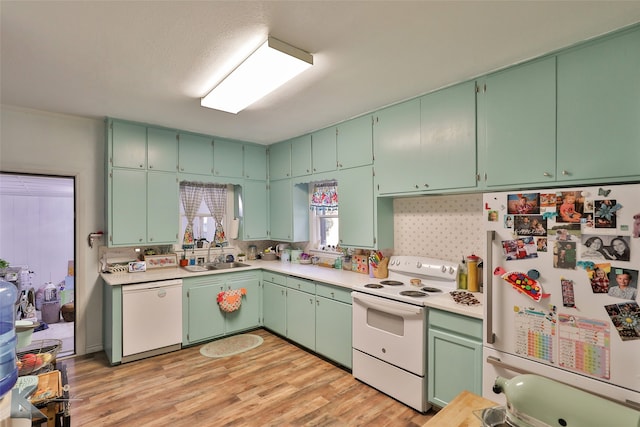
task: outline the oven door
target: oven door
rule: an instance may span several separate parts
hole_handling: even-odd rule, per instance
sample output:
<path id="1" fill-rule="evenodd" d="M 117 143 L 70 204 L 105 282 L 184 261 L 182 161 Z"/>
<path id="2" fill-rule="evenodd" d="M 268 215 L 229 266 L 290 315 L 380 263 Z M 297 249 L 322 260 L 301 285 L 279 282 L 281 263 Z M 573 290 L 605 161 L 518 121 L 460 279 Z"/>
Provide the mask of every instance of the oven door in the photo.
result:
<path id="1" fill-rule="evenodd" d="M 353 348 L 420 376 L 425 376 L 426 322 L 426 308 L 357 292 L 352 292 L 353 333 L 352 337 Z"/>

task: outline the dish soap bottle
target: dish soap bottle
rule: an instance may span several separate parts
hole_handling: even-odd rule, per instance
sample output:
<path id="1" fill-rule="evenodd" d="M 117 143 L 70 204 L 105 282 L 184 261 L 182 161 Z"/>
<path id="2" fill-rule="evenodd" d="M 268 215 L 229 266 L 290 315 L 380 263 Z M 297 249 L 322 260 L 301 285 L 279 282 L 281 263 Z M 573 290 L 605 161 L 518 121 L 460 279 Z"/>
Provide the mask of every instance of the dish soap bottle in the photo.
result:
<path id="1" fill-rule="evenodd" d="M 457 285 L 458 289 L 465 290 L 467 289 L 467 278 L 468 276 L 466 262 L 464 256 L 459 267 Z"/>

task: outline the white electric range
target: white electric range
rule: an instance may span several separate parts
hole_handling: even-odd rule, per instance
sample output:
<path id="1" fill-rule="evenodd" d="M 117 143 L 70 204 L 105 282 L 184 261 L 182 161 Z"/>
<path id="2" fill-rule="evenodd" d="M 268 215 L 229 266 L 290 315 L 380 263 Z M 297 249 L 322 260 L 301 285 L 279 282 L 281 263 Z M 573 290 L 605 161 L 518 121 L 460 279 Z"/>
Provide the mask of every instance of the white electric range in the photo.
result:
<path id="1" fill-rule="evenodd" d="M 382 279 L 372 278 L 368 284 L 359 284 L 351 287 L 355 291 L 416 305 L 425 305 L 426 299 L 431 295 L 437 295 L 455 290 L 457 285 L 458 264 L 432 258 L 415 256 L 391 256 L 388 266 L 389 274 L 387 278 Z M 412 279 L 421 281 L 417 285 L 411 284 Z"/>
<path id="2" fill-rule="evenodd" d="M 368 283 L 353 286 L 352 298 L 353 376 L 421 412 L 426 412 L 430 407 L 427 398 L 426 362 L 427 358 L 427 310 L 425 305 L 428 298 L 455 290 L 457 281 L 458 265 L 447 261 L 415 256 L 392 256 L 389 262 L 389 276 L 384 279 L 373 279 Z"/>

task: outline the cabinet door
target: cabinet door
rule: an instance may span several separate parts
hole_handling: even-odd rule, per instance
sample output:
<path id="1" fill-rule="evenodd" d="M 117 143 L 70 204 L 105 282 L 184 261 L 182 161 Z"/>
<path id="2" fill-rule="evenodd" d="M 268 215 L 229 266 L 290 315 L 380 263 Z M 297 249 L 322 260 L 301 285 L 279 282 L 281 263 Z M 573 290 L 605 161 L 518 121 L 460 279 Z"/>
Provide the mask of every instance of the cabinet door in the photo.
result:
<path id="1" fill-rule="evenodd" d="M 418 172 L 422 178 L 420 185 L 426 190 L 434 190 L 456 188 L 475 187 L 477 182 L 476 163 L 476 131 L 475 82 L 468 82 L 426 95 L 421 100 L 421 166 Z"/>
<path id="2" fill-rule="evenodd" d="M 239 309 L 230 313 L 225 313 L 225 333 L 229 334 L 259 326 L 260 315 L 261 311 L 261 299 L 260 282 L 257 277 L 248 277 L 246 278 L 234 279 L 227 282 L 225 287 L 228 289 L 236 289 L 245 288 L 247 292 L 243 297 L 241 305 Z"/>
<path id="3" fill-rule="evenodd" d="M 217 294 L 225 289 L 221 283 L 217 283 L 192 287 L 188 291 L 188 330 L 187 339 L 189 343 L 193 343 L 223 335 L 224 331 L 224 314 L 219 308 L 217 302 Z"/>
<path id="4" fill-rule="evenodd" d="M 640 29 L 626 34 L 558 55 L 558 180 L 577 180 L 640 176 Z"/>
<path id="5" fill-rule="evenodd" d="M 286 291 L 285 287 L 277 284 L 265 281 L 263 289 L 263 323 L 266 328 L 283 336 L 286 336 Z"/>
<path id="6" fill-rule="evenodd" d="M 300 176 L 305 176 L 311 174 L 312 153 L 311 136 L 309 135 L 291 139 L 291 175 L 295 177 Z"/>
<path id="7" fill-rule="evenodd" d="M 337 158 L 338 168 L 349 168 L 373 164 L 373 121 L 372 117 L 367 115 L 341 123 L 337 127 Z"/>
<path id="8" fill-rule="evenodd" d="M 223 139 L 215 138 L 213 147 L 214 151 L 213 155 L 214 169 L 214 175 L 217 176 L 242 178 L 243 174 L 243 146 L 241 143 Z"/>
<path id="9" fill-rule="evenodd" d="M 416 173 L 419 169 L 420 143 L 420 99 L 416 99 L 392 106 L 377 112 L 373 127 L 374 141 L 375 168 L 377 188 L 380 194 L 393 193 L 402 193 L 422 190 L 418 184 Z"/>
<path id="10" fill-rule="evenodd" d="M 178 161 L 177 134 L 175 131 L 153 128 L 148 128 L 147 133 L 147 145 L 148 169 L 156 171 L 176 172 L 178 168 Z"/>
<path id="11" fill-rule="evenodd" d="M 264 181 L 259 181 L 245 180 L 242 188 L 243 202 L 243 215 L 242 219 L 243 237 L 246 240 L 254 240 L 267 239 L 268 235 L 269 213 L 269 200 L 267 188 L 267 183 Z"/>
<path id="12" fill-rule="evenodd" d="M 180 134 L 179 139 L 179 171 L 182 173 L 189 173 L 207 175 L 211 175 L 213 170 L 213 142 L 211 137 L 189 134 Z"/>
<path id="13" fill-rule="evenodd" d="M 259 180 L 267 180 L 267 161 L 266 146 L 248 145 L 244 145 L 244 176 L 246 179 Z"/>
<path id="14" fill-rule="evenodd" d="M 374 235 L 375 205 L 375 199 L 373 187 L 373 173 L 371 165 L 340 171 L 339 180 L 339 237 L 341 246 L 365 248 L 373 248 L 375 244 Z"/>
<path id="15" fill-rule="evenodd" d="M 327 298 L 316 296 L 316 351 L 326 357 L 348 368 L 352 368 L 352 312 L 351 305 L 336 301 Z"/>
<path id="16" fill-rule="evenodd" d="M 112 121 L 111 126 L 112 162 L 112 166 L 117 167 L 140 169 L 145 169 L 147 164 L 146 158 L 147 128 L 143 125 L 135 124 L 117 121 Z"/>
<path id="17" fill-rule="evenodd" d="M 287 180 L 271 181 L 269 194 L 270 198 L 269 212 L 270 224 L 270 238 L 273 240 L 280 240 L 291 241 L 292 237 L 293 218 L 292 213 L 292 195 L 291 182 L 288 178 Z"/>
<path id="18" fill-rule="evenodd" d="M 336 137 L 336 127 L 330 127 L 313 133 L 312 138 L 312 153 L 313 173 L 327 172 L 336 170 L 337 164 Z"/>
<path id="19" fill-rule="evenodd" d="M 146 242 L 147 213 L 147 172 L 127 169 L 112 169 L 111 174 L 111 203 L 109 215 L 110 221 L 110 244 L 115 245 L 138 245 Z"/>
<path id="20" fill-rule="evenodd" d="M 481 341 L 472 340 L 464 337 L 438 330 L 429 329 L 428 338 L 428 401 L 441 407 L 445 406 L 461 392 L 467 390 L 478 395 L 482 395 L 482 348 Z"/>
<path id="21" fill-rule="evenodd" d="M 299 344 L 312 350 L 315 350 L 315 295 L 293 289 L 287 289 L 287 307 L 286 311 L 287 325 L 287 337 Z"/>
<path id="22" fill-rule="evenodd" d="M 554 57 L 509 69 L 487 77 L 486 82 L 486 91 L 479 96 L 479 108 L 484 115 L 484 135 L 481 135 L 484 146 L 484 171 L 486 175 L 486 187 L 534 183 L 548 183 L 555 180 L 556 137 L 556 65 Z"/>
<path id="23" fill-rule="evenodd" d="M 147 242 L 154 244 L 166 243 L 173 244 L 178 241 L 179 207 L 179 194 L 178 181 L 176 173 L 155 172 L 149 171 L 147 174 Z"/>
<path id="24" fill-rule="evenodd" d="M 269 147 L 269 180 L 277 180 L 291 177 L 291 141 L 286 141 L 280 143 L 274 144 Z"/>

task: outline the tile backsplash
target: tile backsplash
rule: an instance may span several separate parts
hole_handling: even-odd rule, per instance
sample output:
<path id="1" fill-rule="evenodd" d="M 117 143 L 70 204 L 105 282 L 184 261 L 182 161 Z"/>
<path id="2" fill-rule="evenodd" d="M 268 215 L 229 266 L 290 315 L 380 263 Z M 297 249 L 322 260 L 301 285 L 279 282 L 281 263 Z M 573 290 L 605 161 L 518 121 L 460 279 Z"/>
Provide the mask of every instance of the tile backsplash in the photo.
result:
<path id="1" fill-rule="evenodd" d="M 462 195 L 428 196 L 409 198 L 398 198 L 394 200 L 394 255 L 411 255 L 426 256 L 456 262 L 460 261 L 464 255 L 481 254 L 484 244 L 483 223 L 482 194 L 466 194 Z"/>

